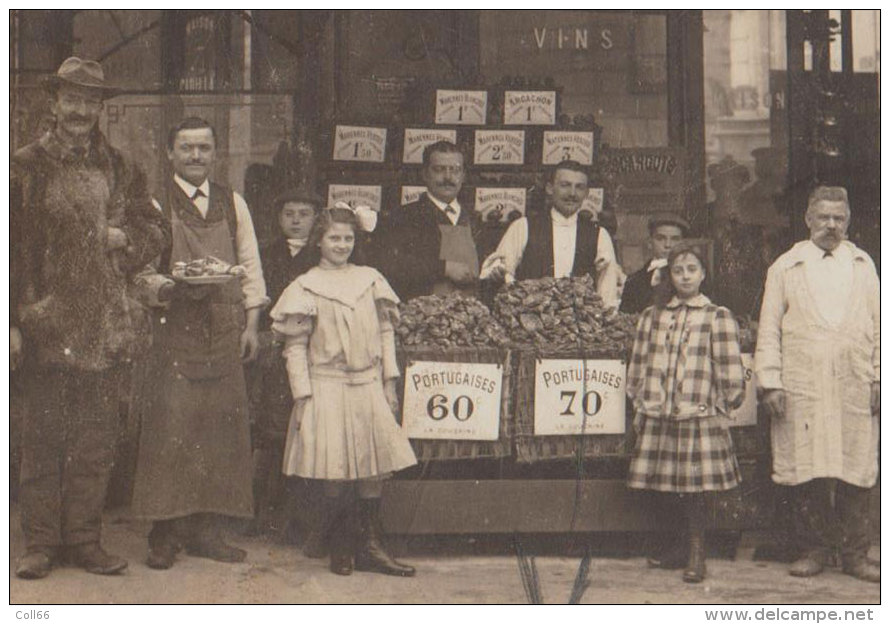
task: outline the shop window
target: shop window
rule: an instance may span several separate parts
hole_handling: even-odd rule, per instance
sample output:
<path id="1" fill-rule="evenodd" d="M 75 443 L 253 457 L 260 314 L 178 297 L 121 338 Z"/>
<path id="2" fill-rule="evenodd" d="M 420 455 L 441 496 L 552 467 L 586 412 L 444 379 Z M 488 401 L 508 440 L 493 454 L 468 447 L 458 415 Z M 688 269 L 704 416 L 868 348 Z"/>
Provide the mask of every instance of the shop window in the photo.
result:
<path id="1" fill-rule="evenodd" d="M 484 11 L 480 13 L 480 70 L 488 84 L 513 83 L 555 87 L 561 91 L 561 112 L 571 120 L 591 116 L 604 128 L 602 141 L 614 147 L 655 147 L 668 145 L 667 118 L 667 48 L 666 19 L 664 15 L 609 11 Z"/>
<path id="2" fill-rule="evenodd" d="M 82 10 L 75 13 L 73 21 L 73 55 L 101 61 L 108 80 L 129 90 L 147 92 L 158 91 L 162 88 L 161 55 L 161 10 Z"/>
<path id="3" fill-rule="evenodd" d="M 786 64 L 785 12 L 764 10 L 707 10 L 702 12 L 705 30 L 703 44 L 704 60 L 706 160 L 708 165 L 709 200 L 715 200 L 714 176 L 737 167 L 743 168 L 745 173 L 736 172 L 733 179 L 743 187 L 767 175 L 777 188 L 784 184 L 786 165 L 785 151 L 787 147 L 785 117 L 786 113 L 784 79 Z"/>
<path id="4" fill-rule="evenodd" d="M 865 72 L 880 73 L 880 10 L 852 10 L 853 62 L 853 72 Z"/>

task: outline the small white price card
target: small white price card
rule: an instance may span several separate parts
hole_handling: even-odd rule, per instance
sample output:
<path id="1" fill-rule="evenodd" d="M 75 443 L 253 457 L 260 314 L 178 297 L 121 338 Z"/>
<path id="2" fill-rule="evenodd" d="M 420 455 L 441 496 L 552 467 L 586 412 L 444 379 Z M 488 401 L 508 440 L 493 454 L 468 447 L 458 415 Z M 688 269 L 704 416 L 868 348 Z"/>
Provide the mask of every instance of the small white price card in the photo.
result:
<path id="1" fill-rule="evenodd" d="M 341 161 L 376 162 L 384 162 L 387 128 L 357 126 L 337 125 L 335 129 L 333 152 L 333 159 Z"/>
<path id="2" fill-rule="evenodd" d="M 555 131 L 544 131 L 543 136 L 542 161 L 543 165 L 554 165 L 566 160 L 574 160 L 585 165 L 591 165 L 593 161 L 594 145 L 594 137 L 593 132 Z"/>
<path id="3" fill-rule="evenodd" d="M 427 190 L 425 186 L 414 186 L 408 185 L 401 187 L 400 204 L 403 206 L 414 202 L 420 199 L 420 198 Z"/>
<path id="4" fill-rule="evenodd" d="M 339 201 L 345 202 L 351 206 L 366 205 L 379 212 L 381 208 L 382 187 L 378 185 L 362 185 L 330 184 L 328 188 L 328 205 L 332 206 Z"/>
<path id="5" fill-rule="evenodd" d="M 405 389 L 403 403 L 403 427 L 410 438 L 427 439 L 498 440 L 503 368 L 498 364 L 418 361 L 408 362 L 404 377 Z"/>
<path id="6" fill-rule="evenodd" d="M 751 426 L 757 424 L 756 377 L 753 370 L 754 364 L 754 359 L 752 354 L 742 352 L 741 356 L 743 365 L 745 369 L 746 390 L 745 399 L 741 406 L 732 412 L 732 417 L 730 421 L 730 426 Z"/>
<path id="7" fill-rule="evenodd" d="M 475 130 L 474 164 L 481 165 L 520 165 L 524 163 L 525 145 L 525 132 L 521 130 Z"/>
<path id="8" fill-rule="evenodd" d="M 439 141 L 448 141 L 452 143 L 456 143 L 457 137 L 457 131 L 452 129 L 429 129 L 405 128 L 404 132 L 403 163 L 408 164 L 421 164 L 423 151 L 426 146 Z"/>
<path id="9" fill-rule="evenodd" d="M 526 189 L 521 187 L 511 188 L 489 188 L 477 187 L 475 195 L 475 209 L 481 216 L 484 221 L 509 221 L 514 212 L 518 216 L 524 216 L 526 211 Z"/>
<path id="10" fill-rule="evenodd" d="M 509 125 L 554 125 L 556 121 L 556 91 L 506 91 L 504 97 L 504 124 Z"/>
<path id="11" fill-rule="evenodd" d="M 626 431 L 625 406 L 626 364 L 619 360 L 545 360 L 536 362 L 534 428 L 535 435 L 620 434 Z"/>
<path id="12" fill-rule="evenodd" d="M 437 90 L 436 97 L 435 124 L 484 125 L 486 121 L 487 105 L 487 91 Z"/>

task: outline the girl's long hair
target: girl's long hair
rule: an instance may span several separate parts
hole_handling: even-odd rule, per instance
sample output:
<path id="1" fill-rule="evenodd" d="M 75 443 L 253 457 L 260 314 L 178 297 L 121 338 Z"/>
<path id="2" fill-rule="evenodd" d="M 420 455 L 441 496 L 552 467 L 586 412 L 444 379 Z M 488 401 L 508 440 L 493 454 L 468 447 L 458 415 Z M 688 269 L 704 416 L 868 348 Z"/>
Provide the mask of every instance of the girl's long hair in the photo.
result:
<path id="1" fill-rule="evenodd" d="M 662 271 L 660 283 L 655 287 L 654 300 L 655 306 L 659 308 L 664 308 L 677 293 L 671 278 L 671 268 L 676 260 L 683 255 L 692 255 L 696 257 L 701 265 L 705 278 L 700 288 L 701 293 L 711 277 L 708 271 L 705 252 L 700 246 L 691 244 L 687 242 L 680 242 L 672 248 L 667 257 L 667 266 L 658 270 Z"/>

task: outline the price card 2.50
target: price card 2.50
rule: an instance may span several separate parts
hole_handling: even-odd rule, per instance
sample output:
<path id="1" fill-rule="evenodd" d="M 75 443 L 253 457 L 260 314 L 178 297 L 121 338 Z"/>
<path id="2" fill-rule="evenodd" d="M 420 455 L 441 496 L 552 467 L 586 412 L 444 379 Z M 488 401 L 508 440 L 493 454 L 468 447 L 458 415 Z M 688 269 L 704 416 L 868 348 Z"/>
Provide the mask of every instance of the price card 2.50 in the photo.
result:
<path id="1" fill-rule="evenodd" d="M 405 389 L 403 403 L 403 427 L 411 438 L 426 439 L 498 440 L 503 370 L 500 364 L 416 361 L 408 363 L 404 377 Z"/>
<path id="2" fill-rule="evenodd" d="M 626 364 L 619 360 L 545 360 L 536 362 L 534 430 L 535 435 L 617 434 L 624 433 L 626 428 L 625 411 Z"/>

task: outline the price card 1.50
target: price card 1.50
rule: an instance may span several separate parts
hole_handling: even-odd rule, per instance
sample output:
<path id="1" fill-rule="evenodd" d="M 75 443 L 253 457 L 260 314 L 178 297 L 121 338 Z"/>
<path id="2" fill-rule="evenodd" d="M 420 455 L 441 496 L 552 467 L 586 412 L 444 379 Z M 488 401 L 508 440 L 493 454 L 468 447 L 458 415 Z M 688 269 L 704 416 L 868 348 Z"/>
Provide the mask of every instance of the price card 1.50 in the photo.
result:
<path id="1" fill-rule="evenodd" d="M 414 361 L 408 363 L 404 377 L 405 389 L 403 403 L 403 426 L 410 438 L 427 439 L 498 440 L 503 370 L 500 364 Z"/>
<path id="2" fill-rule="evenodd" d="M 534 429 L 534 435 L 620 434 L 626 431 L 625 407 L 626 364 L 619 360 L 585 360 L 553 359 L 536 362 Z"/>

